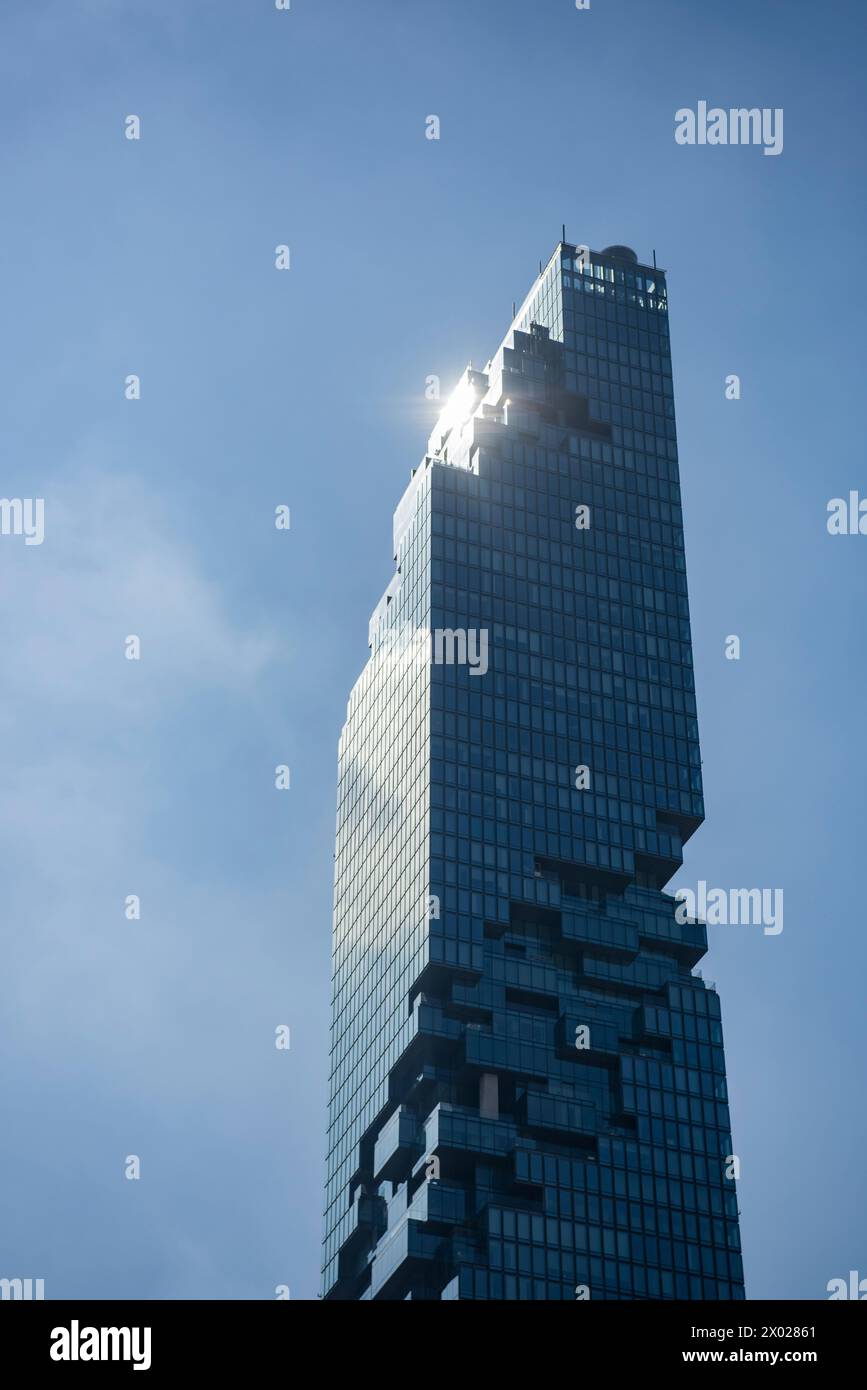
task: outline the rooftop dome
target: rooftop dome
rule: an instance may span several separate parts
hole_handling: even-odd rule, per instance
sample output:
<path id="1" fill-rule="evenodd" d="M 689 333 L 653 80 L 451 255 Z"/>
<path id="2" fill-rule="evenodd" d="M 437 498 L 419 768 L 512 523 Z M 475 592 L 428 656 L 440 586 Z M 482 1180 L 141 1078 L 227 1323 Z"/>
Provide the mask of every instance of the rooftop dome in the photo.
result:
<path id="1" fill-rule="evenodd" d="M 629 247 L 622 245 L 613 245 L 605 248 L 602 252 L 603 255 L 637 264 L 638 260 L 637 254 Z"/>

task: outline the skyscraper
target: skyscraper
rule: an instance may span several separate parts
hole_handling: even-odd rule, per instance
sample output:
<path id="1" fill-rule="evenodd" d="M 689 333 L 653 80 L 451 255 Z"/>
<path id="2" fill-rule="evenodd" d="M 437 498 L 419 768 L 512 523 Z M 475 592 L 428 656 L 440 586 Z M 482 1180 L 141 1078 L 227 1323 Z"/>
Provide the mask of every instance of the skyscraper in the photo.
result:
<path id="1" fill-rule="evenodd" d="M 556 247 L 484 372 L 468 368 L 442 414 L 394 516 L 395 573 L 370 621 L 370 658 L 351 695 L 340 743 L 334 910 L 332 1050 L 323 1293 L 336 1299 L 736 1299 L 744 1296 L 719 1000 L 694 969 L 706 950 L 706 931 L 662 891 L 682 862 L 682 846 L 704 819 L 678 472 L 665 275 L 621 245 L 597 253 L 562 242 Z"/>

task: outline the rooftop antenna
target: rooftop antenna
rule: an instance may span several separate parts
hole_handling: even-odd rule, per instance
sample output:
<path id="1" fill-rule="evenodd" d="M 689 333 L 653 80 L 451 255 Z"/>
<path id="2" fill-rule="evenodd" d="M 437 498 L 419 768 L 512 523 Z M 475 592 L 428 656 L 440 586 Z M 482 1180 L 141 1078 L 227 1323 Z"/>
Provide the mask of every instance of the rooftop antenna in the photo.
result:
<path id="1" fill-rule="evenodd" d="M 562 243 L 566 244 L 566 228 L 565 224 L 562 224 Z"/>
<path id="2" fill-rule="evenodd" d="M 516 302 L 512 300 L 512 319 L 516 318 Z"/>
<path id="3" fill-rule="evenodd" d="M 653 264 L 655 271 L 657 268 L 656 255 L 655 248 L 653 251 Z"/>
<path id="4" fill-rule="evenodd" d="M 539 265 L 539 275 L 543 274 L 542 273 L 542 263 L 540 258 Z"/>

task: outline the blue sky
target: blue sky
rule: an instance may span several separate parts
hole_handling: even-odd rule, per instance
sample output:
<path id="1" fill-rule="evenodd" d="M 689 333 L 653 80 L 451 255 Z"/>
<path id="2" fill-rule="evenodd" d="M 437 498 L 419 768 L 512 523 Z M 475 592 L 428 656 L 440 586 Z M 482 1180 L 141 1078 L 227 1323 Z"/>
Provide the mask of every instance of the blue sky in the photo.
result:
<path id="1" fill-rule="evenodd" d="M 0 1275 L 45 1278 L 47 1297 L 270 1298 L 283 1282 L 301 1299 L 317 1292 L 327 1067 L 331 884 L 337 739 L 348 692 L 366 656 L 367 618 L 390 574 L 390 514 L 428 438 L 427 375 L 452 383 L 469 360 L 484 363 L 560 232 L 595 247 L 622 241 L 667 269 L 707 817 L 674 884 L 783 887 L 785 931 L 719 927 L 705 963 L 722 996 L 749 1297 L 824 1298 L 828 1279 L 866 1268 L 863 845 L 867 752 L 863 735 L 865 538 L 827 535 L 826 502 L 867 485 L 856 403 L 863 388 L 863 8 L 857 3 L 597 0 L 582 14 L 567 0 L 297 1 L 283 14 L 268 0 L 33 1 L 0 20 L 3 209 L 2 495 L 46 498 L 45 543 L 0 536 L 4 670 L 0 691 L 3 912 Z M 674 111 L 697 104 L 784 108 L 784 152 L 676 145 Z M 274 791 L 275 764 L 292 766 L 292 792 Z M 291 245 L 292 271 L 273 269 L 278 243 Z M 274 507 L 291 506 L 291 532 L 274 530 Z M 741 661 L 723 659 L 728 633 L 742 637 Z M 723 398 L 728 373 L 742 377 L 741 401 Z M 141 1156 L 141 1181 L 124 1180 L 126 1155 Z M 124 919 L 124 898 L 141 895 L 141 921 Z M 129 633 L 141 635 L 141 661 L 123 659 Z M 141 401 L 123 398 L 128 374 L 141 376 Z M 141 117 L 141 141 L 123 138 L 129 113 Z M 291 1026 L 291 1050 L 275 1050 L 274 1029 Z M 424 139 L 428 114 L 440 116 L 441 140 Z"/>

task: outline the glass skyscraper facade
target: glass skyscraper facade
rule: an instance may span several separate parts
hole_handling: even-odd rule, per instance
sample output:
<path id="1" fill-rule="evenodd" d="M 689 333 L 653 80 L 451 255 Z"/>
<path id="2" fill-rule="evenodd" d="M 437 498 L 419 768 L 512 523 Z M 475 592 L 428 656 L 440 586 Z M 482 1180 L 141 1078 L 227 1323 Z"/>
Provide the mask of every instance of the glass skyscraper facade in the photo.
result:
<path id="1" fill-rule="evenodd" d="M 741 1299 L 744 1294 L 719 998 L 695 970 L 707 947 L 704 924 L 676 919 L 677 902 L 663 890 L 682 862 L 682 845 L 704 819 L 671 372 L 666 277 L 623 246 L 595 252 L 560 242 L 484 371 L 467 368 L 394 515 L 395 573 L 370 622 L 370 658 L 351 695 L 340 743 L 334 906 L 332 1042 L 323 1295 L 346 1300 Z"/>

